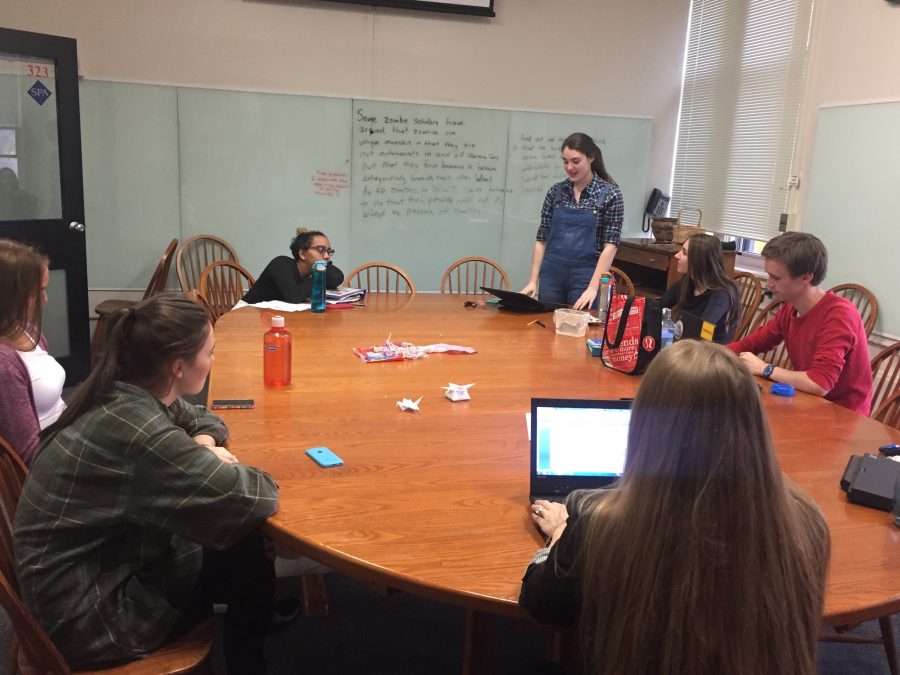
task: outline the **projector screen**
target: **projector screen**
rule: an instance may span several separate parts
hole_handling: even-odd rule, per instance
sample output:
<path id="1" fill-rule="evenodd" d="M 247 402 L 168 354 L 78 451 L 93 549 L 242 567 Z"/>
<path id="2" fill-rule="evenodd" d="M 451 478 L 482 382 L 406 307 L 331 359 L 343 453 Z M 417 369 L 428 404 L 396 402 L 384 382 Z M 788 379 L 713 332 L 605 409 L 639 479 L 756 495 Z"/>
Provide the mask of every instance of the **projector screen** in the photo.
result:
<path id="1" fill-rule="evenodd" d="M 332 2 L 341 2 L 366 5 L 377 7 L 390 7 L 448 12 L 495 17 L 493 6 L 495 0 L 326 0 Z"/>

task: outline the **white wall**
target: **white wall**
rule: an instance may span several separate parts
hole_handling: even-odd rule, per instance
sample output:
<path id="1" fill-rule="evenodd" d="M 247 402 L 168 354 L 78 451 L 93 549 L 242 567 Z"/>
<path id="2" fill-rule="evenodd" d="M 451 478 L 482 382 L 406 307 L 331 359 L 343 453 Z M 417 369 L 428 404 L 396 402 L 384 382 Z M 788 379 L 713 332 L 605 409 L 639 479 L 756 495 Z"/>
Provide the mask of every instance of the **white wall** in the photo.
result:
<path id="1" fill-rule="evenodd" d="M 689 0 L 495 0 L 496 19 L 415 11 L 372 8 L 311 0 L 77 0 L 4 0 L 0 6 L 0 26 L 77 38 L 81 76 L 91 79 L 422 102 L 577 113 L 646 116 L 655 120 L 647 187 L 667 185 L 670 176 Z"/>

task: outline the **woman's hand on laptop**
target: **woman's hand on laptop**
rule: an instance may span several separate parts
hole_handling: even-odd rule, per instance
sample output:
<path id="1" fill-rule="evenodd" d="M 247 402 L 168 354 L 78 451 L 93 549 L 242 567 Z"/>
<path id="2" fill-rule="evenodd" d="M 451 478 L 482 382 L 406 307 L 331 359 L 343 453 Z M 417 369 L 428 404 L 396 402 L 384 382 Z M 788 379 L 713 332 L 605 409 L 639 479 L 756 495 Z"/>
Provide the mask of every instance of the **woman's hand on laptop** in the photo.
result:
<path id="1" fill-rule="evenodd" d="M 548 542 L 548 546 L 552 546 L 559 538 L 565 528 L 568 515 L 565 504 L 543 500 L 537 500 L 530 506 L 533 520 L 544 535 L 549 538 Z"/>

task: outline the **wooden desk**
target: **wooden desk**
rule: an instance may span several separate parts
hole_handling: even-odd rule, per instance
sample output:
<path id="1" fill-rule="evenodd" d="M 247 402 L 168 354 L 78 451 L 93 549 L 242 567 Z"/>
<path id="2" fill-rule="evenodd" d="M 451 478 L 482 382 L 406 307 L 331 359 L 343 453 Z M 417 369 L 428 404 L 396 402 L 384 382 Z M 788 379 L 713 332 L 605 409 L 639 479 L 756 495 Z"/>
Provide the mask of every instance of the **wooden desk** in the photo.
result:
<path id="1" fill-rule="evenodd" d="M 657 244 L 653 238 L 625 238 L 620 241 L 613 264 L 627 273 L 635 285 L 660 293 L 682 276 L 677 270 L 677 262 L 674 256 L 682 248 L 682 244 Z M 736 253 L 727 250 L 724 254 L 726 271 L 733 277 Z"/>
<path id="2" fill-rule="evenodd" d="M 461 296 L 419 294 L 413 299 L 369 296 L 369 307 L 288 315 L 287 324 L 293 335 L 293 385 L 282 390 L 262 386 L 262 327 L 257 309 L 247 308 L 224 315 L 216 326 L 216 355 L 210 383 L 210 398 L 255 398 L 256 410 L 221 410 L 231 430 L 230 448 L 243 462 L 267 469 L 281 486 L 281 510 L 269 520 L 270 535 L 332 568 L 352 576 L 468 608 L 471 622 L 479 612 L 524 617 L 516 602 L 522 573 L 541 540 L 528 514 L 529 451 L 524 418 L 532 396 L 614 398 L 633 395 L 640 380 L 604 369 L 599 358 L 589 356 L 583 340 L 554 334 L 551 315 L 539 315 L 547 327 L 525 326 L 534 316 L 504 313 L 493 308 L 464 308 Z M 834 541 L 823 623 L 831 625 L 855 622 L 900 610 L 900 530 L 892 525 L 889 514 L 849 504 L 838 486 L 849 454 L 875 451 L 880 444 L 900 441 L 900 432 L 815 397 L 780 398 L 765 392 L 764 399 L 783 468 L 822 508 Z M 351 353 L 351 347 L 378 344 L 390 335 L 421 345 L 440 342 L 477 347 L 476 355 L 455 356 L 435 354 L 418 361 L 365 364 Z M 305 447 L 327 445 L 346 461 L 342 467 L 322 470 L 303 453 Z M 451 403 L 439 388 L 449 382 L 474 383 L 471 402 Z M 419 414 L 399 411 L 398 399 L 423 397 Z"/>

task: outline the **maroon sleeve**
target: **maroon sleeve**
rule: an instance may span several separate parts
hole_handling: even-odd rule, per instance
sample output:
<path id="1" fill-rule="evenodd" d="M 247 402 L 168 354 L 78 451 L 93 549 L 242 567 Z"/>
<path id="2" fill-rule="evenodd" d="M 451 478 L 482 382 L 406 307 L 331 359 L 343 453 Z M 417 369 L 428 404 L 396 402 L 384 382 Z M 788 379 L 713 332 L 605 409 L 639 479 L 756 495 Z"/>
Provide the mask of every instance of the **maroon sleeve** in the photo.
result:
<path id="1" fill-rule="evenodd" d="M 0 433 L 19 454 L 26 464 L 30 464 L 38 444 L 39 425 L 31 391 L 31 383 L 23 363 L 11 348 L 0 350 L 0 381 L 3 394 L 0 398 Z"/>

